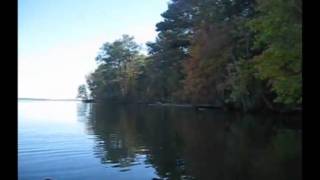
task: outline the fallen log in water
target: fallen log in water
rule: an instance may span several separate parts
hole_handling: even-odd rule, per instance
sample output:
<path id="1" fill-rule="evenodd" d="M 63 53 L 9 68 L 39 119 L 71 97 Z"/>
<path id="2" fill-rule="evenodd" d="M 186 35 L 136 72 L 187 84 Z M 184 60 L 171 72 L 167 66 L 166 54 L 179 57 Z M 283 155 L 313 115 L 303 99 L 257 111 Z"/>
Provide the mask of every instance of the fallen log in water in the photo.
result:
<path id="1" fill-rule="evenodd" d="M 153 103 L 151 104 L 147 104 L 150 106 L 166 106 L 181 107 L 190 107 L 188 108 L 194 107 L 190 104 L 181 104 L 167 103 Z"/>
<path id="2" fill-rule="evenodd" d="M 86 100 L 82 100 L 82 102 L 87 103 L 91 103 L 96 102 L 92 99 L 84 99 Z"/>
<path id="3" fill-rule="evenodd" d="M 216 106 L 209 104 L 183 104 L 167 103 L 163 103 L 157 102 L 159 103 L 147 104 L 150 106 L 165 106 L 178 107 L 182 107 L 195 108 L 197 110 L 214 109 L 223 109 L 223 107 L 221 106 Z"/>

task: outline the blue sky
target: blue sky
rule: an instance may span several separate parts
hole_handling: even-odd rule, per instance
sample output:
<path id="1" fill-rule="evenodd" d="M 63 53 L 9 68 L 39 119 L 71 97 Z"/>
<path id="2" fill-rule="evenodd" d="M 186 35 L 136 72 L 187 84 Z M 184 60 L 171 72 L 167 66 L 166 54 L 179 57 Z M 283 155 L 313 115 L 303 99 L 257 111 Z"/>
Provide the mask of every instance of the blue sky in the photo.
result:
<path id="1" fill-rule="evenodd" d="M 99 49 L 104 42 L 111 42 L 125 34 L 133 35 L 139 44 L 143 44 L 148 41 L 152 41 L 156 38 L 155 24 L 162 20 L 160 14 L 166 10 L 169 0 L 18 0 L 18 97 L 57 98 L 74 98 L 77 94 L 77 89 L 78 85 L 85 82 L 85 75 L 93 71 L 96 66 L 94 59 Z"/>

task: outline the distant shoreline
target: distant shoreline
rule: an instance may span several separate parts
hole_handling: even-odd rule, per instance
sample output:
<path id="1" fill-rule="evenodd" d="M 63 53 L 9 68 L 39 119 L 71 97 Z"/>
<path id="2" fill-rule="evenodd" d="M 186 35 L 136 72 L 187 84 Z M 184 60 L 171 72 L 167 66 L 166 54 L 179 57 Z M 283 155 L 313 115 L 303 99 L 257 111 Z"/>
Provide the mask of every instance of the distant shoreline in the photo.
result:
<path id="1" fill-rule="evenodd" d="M 18 100 L 24 100 L 39 101 L 80 101 L 82 100 L 76 99 L 53 99 L 39 98 L 18 98 Z"/>

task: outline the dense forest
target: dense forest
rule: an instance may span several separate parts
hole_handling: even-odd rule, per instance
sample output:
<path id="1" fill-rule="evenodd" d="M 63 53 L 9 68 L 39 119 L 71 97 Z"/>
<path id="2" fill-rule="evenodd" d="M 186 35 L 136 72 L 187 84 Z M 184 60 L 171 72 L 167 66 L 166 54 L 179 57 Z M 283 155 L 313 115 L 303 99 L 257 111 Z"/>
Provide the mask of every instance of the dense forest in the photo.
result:
<path id="1" fill-rule="evenodd" d="M 107 42 L 102 46 L 96 58 L 98 65 L 97 69 L 86 77 L 87 85 L 90 91 L 90 95 L 93 99 L 110 102 L 137 103 L 149 103 L 158 102 L 175 103 L 206 104 L 233 109 L 240 109 L 244 111 L 252 111 L 264 109 L 276 111 L 287 111 L 301 109 L 302 95 L 302 0 L 172 0 L 168 5 L 168 9 L 162 14 L 163 20 L 156 24 L 157 36 L 155 42 L 147 42 L 148 55 L 141 54 L 141 48 L 130 35 L 125 35 L 111 43 Z M 81 86 L 81 92 L 85 91 Z"/>

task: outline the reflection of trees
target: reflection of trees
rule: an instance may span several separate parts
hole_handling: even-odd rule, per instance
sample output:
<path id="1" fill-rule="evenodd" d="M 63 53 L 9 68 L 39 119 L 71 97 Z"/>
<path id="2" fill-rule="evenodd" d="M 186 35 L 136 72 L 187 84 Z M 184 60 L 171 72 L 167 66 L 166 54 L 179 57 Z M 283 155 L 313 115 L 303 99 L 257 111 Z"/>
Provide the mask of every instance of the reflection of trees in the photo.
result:
<path id="1" fill-rule="evenodd" d="M 178 134 L 174 126 L 172 125 L 173 121 L 171 114 L 168 109 L 157 109 L 153 110 L 149 109 L 145 114 L 146 121 L 146 128 L 144 132 L 143 137 L 149 148 L 151 153 L 148 156 L 148 162 L 152 164 L 155 169 L 160 177 L 166 177 L 170 179 L 180 179 L 179 177 L 185 174 L 184 163 L 181 152 L 183 148 L 184 144 L 182 137 Z"/>
<path id="2" fill-rule="evenodd" d="M 156 169 L 158 175 L 163 178 L 174 179 L 193 177 L 197 179 L 266 179 L 301 179 L 301 150 L 300 135 L 294 130 L 281 130 L 272 122 L 279 122 L 273 118 L 225 113 L 220 111 L 211 111 L 198 113 L 187 109 L 176 110 L 163 108 L 136 107 L 132 106 L 125 107 L 101 105 L 96 105 L 92 110 L 88 124 L 97 138 L 96 143 L 96 155 L 101 159 L 102 163 L 116 163 L 115 167 L 127 167 L 133 165 L 136 161 L 137 154 L 144 154 L 148 157 L 145 163 L 150 164 Z"/>
<path id="3" fill-rule="evenodd" d="M 92 117 L 88 125 L 90 126 L 97 138 L 97 146 L 95 150 L 95 154 L 102 160 L 102 163 L 116 163 L 115 167 L 126 167 L 132 165 L 134 161 L 136 150 L 139 145 L 137 139 L 137 133 L 135 130 L 135 117 L 128 114 L 123 110 L 125 109 L 110 106 L 96 105 L 92 113 Z"/>
<path id="4" fill-rule="evenodd" d="M 187 172 L 193 175 L 199 179 L 302 179 L 299 171 L 301 162 L 298 157 L 301 156 L 300 146 L 297 132 L 291 130 L 287 131 L 295 135 L 281 137 L 282 142 L 276 143 L 278 147 L 276 150 L 274 144 L 280 134 L 276 131 L 271 130 L 275 127 L 270 118 L 257 117 L 251 116 L 223 116 L 213 113 L 214 114 L 191 120 L 186 124 L 176 123 L 180 128 L 181 135 L 184 139 L 186 145 L 183 156 L 188 164 Z M 291 155 L 292 159 L 285 159 L 290 153 L 289 149 L 292 149 L 294 155 Z M 283 153 L 280 156 L 276 156 L 274 151 L 279 151 Z M 288 171 L 289 169 L 294 170 L 293 172 Z"/>
<path id="5" fill-rule="evenodd" d="M 166 176 L 175 179 L 183 173 L 183 161 L 181 158 L 181 152 L 183 143 L 181 137 L 179 137 L 171 123 L 171 118 L 167 117 L 168 113 L 159 109 L 159 111 L 147 108 L 148 109 L 130 106 L 126 107 L 121 106 L 97 105 L 92 108 L 91 116 L 87 125 L 89 130 L 90 128 L 97 139 L 96 141 L 95 154 L 101 159 L 102 163 L 114 163 L 113 167 L 127 167 L 137 163 L 137 154 L 143 154 L 147 156 L 146 164 L 151 164 L 157 171 L 160 176 L 164 177 Z"/>
<path id="6" fill-rule="evenodd" d="M 77 113 L 78 121 L 84 122 L 87 121 L 90 115 L 89 113 L 91 112 L 92 104 L 90 103 L 78 103 L 77 106 Z"/>

